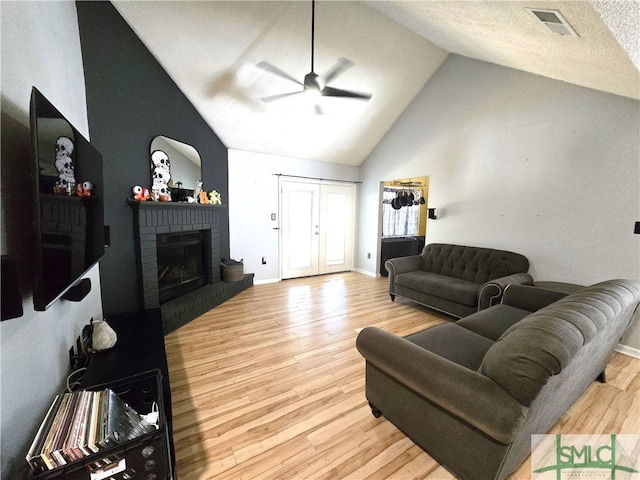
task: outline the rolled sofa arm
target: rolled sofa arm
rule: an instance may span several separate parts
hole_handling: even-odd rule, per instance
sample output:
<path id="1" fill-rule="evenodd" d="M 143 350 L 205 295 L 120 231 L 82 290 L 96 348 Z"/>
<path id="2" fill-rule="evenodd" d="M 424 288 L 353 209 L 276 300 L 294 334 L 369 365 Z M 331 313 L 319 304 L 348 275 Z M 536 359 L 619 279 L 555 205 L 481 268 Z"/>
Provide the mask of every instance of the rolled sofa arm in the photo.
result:
<path id="1" fill-rule="evenodd" d="M 478 306 L 478 311 L 488 308 L 493 305 L 499 303 L 506 287 L 511 284 L 516 284 L 533 285 L 533 278 L 529 273 L 521 272 L 490 280 L 482 285 L 479 291 Z"/>
<path id="2" fill-rule="evenodd" d="M 527 409 L 489 378 L 481 374 L 443 358 L 400 337 L 375 327 L 367 327 L 360 332 L 356 341 L 357 348 L 369 363 L 419 395 L 467 422 L 503 444 L 510 444 L 523 421 Z"/>
<path id="3" fill-rule="evenodd" d="M 412 256 L 399 257 L 386 260 L 385 267 L 388 272 L 388 290 L 390 294 L 395 294 L 395 278 L 398 274 L 422 269 L 422 255 L 410 255 Z"/>
<path id="4" fill-rule="evenodd" d="M 532 312 L 536 311 L 568 295 L 568 293 L 552 290 L 530 285 L 523 285 L 509 284 L 505 290 L 502 299 L 503 304 L 511 306 Z"/>

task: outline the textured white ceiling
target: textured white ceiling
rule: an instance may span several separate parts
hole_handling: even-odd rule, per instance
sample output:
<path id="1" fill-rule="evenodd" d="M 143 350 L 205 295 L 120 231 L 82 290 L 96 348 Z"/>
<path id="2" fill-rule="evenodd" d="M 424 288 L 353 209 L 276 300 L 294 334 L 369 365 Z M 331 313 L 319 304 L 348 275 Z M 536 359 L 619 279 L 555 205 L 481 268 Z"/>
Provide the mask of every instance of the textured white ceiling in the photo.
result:
<path id="1" fill-rule="evenodd" d="M 590 2 L 582 1 L 551 1 L 537 0 L 532 2 L 510 1 L 462 1 L 366 2 L 372 7 L 409 28 L 449 52 L 575 84 L 637 99 L 639 94 L 639 81 L 638 70 Z M 611 27 L 623 34 L 630 47 L 638 48 L 638 2 L 600 2 L 612 20 Z M 525 7 L 559 10 L 579 36 L 575 37 L 551 34 Z M 625 23 L 613 24 L 623 18 Z"/>
<path id="2" fill-rule="evenodd" d="M 640 97 L 640 78 L 638 70 L 638 1 L 593 2 L 579 1 L 402 1 L 317 1 L 316 9 L 315 72 L 322 75 L 342 56 L 355 64 L 331 83 L 333 87 L 372 93 L 371 101 L 323 98 L 325 115 L 316 115 L 302 94 L 267 104 L 260 97 L 298 90 L 299 86 L 256 67 L 261 60 L 272 63 L 301 81 L 310 70 L 311 28 L 311 2 L 231 1 L 114 1 L 117 9 L 228 148 L 353 165 L 361 164 L 442 63 L 449 52 L 636 99 Z M 548 33 L 525 7 L 560 10 L 580 37 L 562 37 Z"/>

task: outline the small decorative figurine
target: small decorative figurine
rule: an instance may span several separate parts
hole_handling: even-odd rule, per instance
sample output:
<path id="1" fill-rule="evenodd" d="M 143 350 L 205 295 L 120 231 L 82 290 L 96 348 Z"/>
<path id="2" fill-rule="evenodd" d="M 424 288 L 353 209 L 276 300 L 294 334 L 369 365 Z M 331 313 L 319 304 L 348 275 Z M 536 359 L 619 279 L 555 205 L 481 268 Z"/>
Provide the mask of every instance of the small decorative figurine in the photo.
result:
<path id="1" fill-rule="evenodd" d="M 220 193 L 215 190 L 212 190 L 209 194 L 210 203 L 215 205 L 216 204 L 222 204 L 221 196 Z"/>
<path id="2" fill-rule="evenodd" d="M 58 177 L 58 184 L 65 187 L 69 184 L 75 184 L 74 167 L 73 161 L 71 155 L 74 149 L 74 145 L 72 140 L 65 136 L 60 136 L 56 141 L 55 153 L 56 151 L 55 167 L 59 174 Z"/>
<path id="3" fill-rule="evenodd" d="M 203 182 L 201 181 L 197 181 L 196 184 L 196 186 L 194 190 L 193 196 L 195 200 L 195 201 L 200 202 L 200 195 L 203 190 Z"/>
<path id="4" fill-rule="evenodd" d="M 84 181 L 86 182 L 79 183 L 77 184 L 76 189 L 76 195 L 80 197 L 87 197 L 91 195 L 91 191 L 93 190 L 93 184 L 88 181 Z"/>
<path id="5" fill-rule="evenodd" d="M 170 195 L 169 189 L 171 181 L 170 161 L 168 156 L 164 151 L 156 150 L 151 153 L 152 173 L 152 179 L 153 183 L 151 190 L 159 196 L 162 195 Z"/>
<path id="6" fill-rule="evenodd" d="M 207 193 L 203 191 L 201 191 L 199 195 L 199 203 L 203 204 L 207 204 L 209 203 L 209 199 Z"/>
<path id="7" fill-rule="evenodd" d="M 140 185 L 135 185 L 137 186 L 132 187 L 132 191 L 134 199 L 138 201 L 146 201 L 150 196 L 148 188 L 139 186 Z"/>

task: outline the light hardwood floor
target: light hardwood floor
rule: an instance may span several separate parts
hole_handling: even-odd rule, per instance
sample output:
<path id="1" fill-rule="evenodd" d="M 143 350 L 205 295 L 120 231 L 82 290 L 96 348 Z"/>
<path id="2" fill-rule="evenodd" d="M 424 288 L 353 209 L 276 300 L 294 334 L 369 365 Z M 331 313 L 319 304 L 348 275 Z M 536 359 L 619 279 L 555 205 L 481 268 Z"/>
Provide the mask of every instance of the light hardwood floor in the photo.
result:
<path id="1" fill-rule="evenodd" d="M 364 327 L 374 325 L 400 335 L 406 335 L 451 319 L 400 299 L 391 302 L 386 291 L 386 279 L 369 277 L 358 273 L 344 273 L 254 286 L 166 337 L 172 397 L 177 478 L 181 480 L 202 479 L 412 479 L 450 479 L 455 478 L 382 417 L 377 419 L 372 416 L 364 395 L 364 361 L 355 348 L 356 333 Z M 589 389 L 553 429 L 551 433 L 639 433 L 640 391 L 640 360 L 616 353 L 607 369 L 608 384 L 593 383 Z M 530 479 L 530 463 L 528 459 L 514 475 L 515 479 Z"/>

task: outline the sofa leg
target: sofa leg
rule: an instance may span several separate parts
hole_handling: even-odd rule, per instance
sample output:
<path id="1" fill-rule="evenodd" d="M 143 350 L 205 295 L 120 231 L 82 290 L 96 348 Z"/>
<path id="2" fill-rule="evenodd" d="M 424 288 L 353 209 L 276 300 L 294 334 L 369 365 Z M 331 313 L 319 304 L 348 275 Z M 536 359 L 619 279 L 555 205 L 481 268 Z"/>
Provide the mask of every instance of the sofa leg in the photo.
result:
<path id="1" fill-rule="evenodd" d="M 597 380 L 601 383 L 606 383 L 606 370 L 604 370 L 598 375 Z"/>
<path id="2" fill-rule="evenodd" d="M 379 418 L 382 416 L 382 412 L 373 405 L 374 404 L 369 403 L 369 405 L 372 411 L 372 413 L 375 418 Z"/>
<path id="3" fill-rule="evenodd" d="M 395 299 L 395 294 L 390 294 L 391 301 L 393 302 Z"/>

